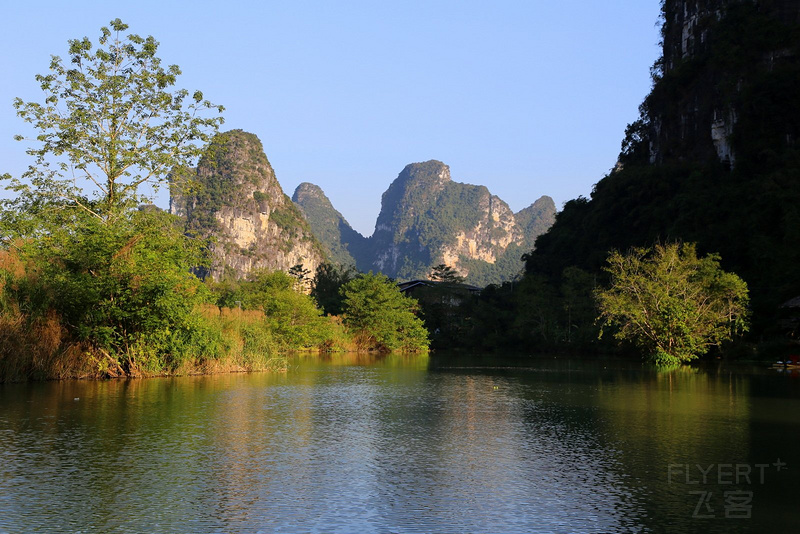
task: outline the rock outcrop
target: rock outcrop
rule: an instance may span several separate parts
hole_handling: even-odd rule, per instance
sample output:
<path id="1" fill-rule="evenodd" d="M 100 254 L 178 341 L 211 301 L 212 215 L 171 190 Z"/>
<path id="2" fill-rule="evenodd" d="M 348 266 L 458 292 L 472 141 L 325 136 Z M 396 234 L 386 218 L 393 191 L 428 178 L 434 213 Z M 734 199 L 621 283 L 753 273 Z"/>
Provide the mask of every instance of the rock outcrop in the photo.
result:
<path id="1" fill-rule="evenodd" d="M 483 285 L 513 278 L 521 269 L 520 255 L 532 248 L 536 238 L 552 224 L 555 214 L 555 205 L 550 197 L 543 197 L 532 206 L 515 215 L 503 200 L 491 194 L 486 187 L 455 182 L 451 178 L 449 166 L 434 160 L 406 166 L 382 197 L 382 205 L 369 246 L 372 252 L 371 267 L 393 277 L 404 279 L 426 277 L 434 265 L 443 263 L 456 269 L 474 285 Z"/>
<path id="2" fill-rule="evenodd" d="M 481 286 L 513 279 L 522 269 L 521 256 L 533 249 L 537 237 L 546 231 L 554 222 L 556 210 L 552 198 L 544 196 L 528 207 L 515 214 L 503 200 L 491 194 L 486 187 L 454 182 L 451 178 L 449 166 L 434 160 L 407 165 L 382 196 L 382 204 L 373 235 L 367 239 L 351 227 L 318 186 L 306 183 L 299 185 L 292 198 L 306 216 L 316 237 L 322 242 L 333 261 L 346 265 L 355 265 L 361 271 L 378 271 L 397 279 L 426 278 L 434 266 L 443 263 L 454 268 L 472 284 Z"/>
<path id="3" fill-rule="evenodd" d="M 665 0 L 662 5 L 663 54 L 653 71 L 657 83 L 642 107 L 643 118 L 638 124 L 647 127 L 634 135 L 647 143 L 649 163 L 666 163 L 672 161 L 706 161 L 714 159 L 734 167 L 743 145 L 751 145 L 746 133 L 762 129 L 775 130 L 774 125 L 763 123 L 763 116 L 776 117 L 775 110 L 784 109 L 783 125 L 776 129 L 788 135 L 788 143 L 794 143 L 796 126 L 790 112 L 796 104 L 791 91 L 796 91 L 796 80 L 791 78 L 798 62 L 798 51 L 792 27 L 800 23 L 800 2 L 792 0 Z M 763 144 L 775 142 L 786 145 L 786 136 Z M 784 83 L 788 92 L 775 84 Z"/>
<path id="4" fill-rule="evenodd" d="M 216 136 L 201 159 L 189 186 L 182 188 L 173 187 L 171 193 L 170 212 L 185 217 L 187 232 L 202 238 L 212 237 L 212 262 L 206 273 L 217 280 L 228 277 L 243 278 L 254 269 L 287 270 L 299 263 L 312 272 L 326 255 L 300 211 L 284 193 L 264 152 L 261 142 L 255 135 L 239 130 L 233 130 Z"/>

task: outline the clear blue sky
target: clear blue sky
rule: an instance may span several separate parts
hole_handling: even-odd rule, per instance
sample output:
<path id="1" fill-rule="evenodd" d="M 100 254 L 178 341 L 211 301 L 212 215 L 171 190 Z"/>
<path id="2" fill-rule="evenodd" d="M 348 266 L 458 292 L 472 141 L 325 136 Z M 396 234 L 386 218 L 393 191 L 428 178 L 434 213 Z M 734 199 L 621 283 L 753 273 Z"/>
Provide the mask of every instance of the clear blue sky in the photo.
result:
<path id="1" fill-rule="evenodd" d="M 27 132 L 12 108 L 13 97 L 41 101 L 34 75 L 46 72 L 51 54 L 66 56 L 67 39 L 89 36 L 95 42 L 101 26 L 119 16 L 133 32 L 157 37 L 163 62 L 183 68 L 178 87 L 202 90 L 207 98 L 226 107 L 224 129 L 240 128 L 258 135 L 287 195 L 303 180 L 320 185 L 357 231 L 371 235 L 383 192 L 407 163 L 437 159 L 449 164 L 455 181 L 485 185 L 517 211 L 544 194 L 552 196 L 559 207 L 568 200 L 588 193 L 615 163 L 626 124 L 636 119 L 638 106 L 650 88 L 649 68 L 657 56 L 659 0 L 598 2 L 593 0 L 465 1 L 260 1 L 208 2 L 156 1 L 118 2 L 81 0 L 30 2 L 4 2 L 0 31 L 3 82 L 0 86 L 0 171 L 19 175 L 29 164 L 25 142 L 14 142 L 12 135 Z M 166 205 L 164 194 L 156 203 Z"/>

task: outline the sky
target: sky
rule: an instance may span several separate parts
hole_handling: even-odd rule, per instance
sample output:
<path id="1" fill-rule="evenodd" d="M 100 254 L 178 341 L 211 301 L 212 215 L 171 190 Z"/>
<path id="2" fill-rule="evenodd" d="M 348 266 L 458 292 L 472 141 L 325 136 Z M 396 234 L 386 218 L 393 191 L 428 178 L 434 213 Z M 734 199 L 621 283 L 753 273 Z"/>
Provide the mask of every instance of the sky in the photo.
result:
<path id="1" fill-rule="evenodd" d="M 382 194 L 407 164 L 436 158 L 449 165 L 454 181 L 484 185 L 518 212 L 544 194 L 553 197 L 559 209 L 567 200 L 590 194 L 593 187 L 615 164 L 626 125 L 638 117 L 638 107 L 650 88 L 649 68 L 659 55 L 658 0 L 597 1 L 593 0 L 372 1 L 151 1 L 124 2 L 84 0 L 29 2 L 4 2 L 0 26 L 0 73 L 0 172 L 19 176 L 31 162 L 26 142 L 13 141 L 13 135 L 30 133 L 11 105 L 15 97 L 40 102 L 44 99 L 34 77 L 47 71 L 51 55 L 67 56 L 67 40 L 87 36 L 95 43 L 101 28 L 119 16 L 135 34 L 154 36 L 160 43 L 158 55 L 165 64 L 178 64 L 183 72 L 176 87 L 203 91 L 205 98 L 226 107 L 223 130 L 240 129 L 257 134 L 285 192 L 290 196 L 299 183 L 318 184 L 354 228 L 366 236 L 372 234 Z M 162 191 L 155 202 L 165 208 L 169 197 Z"/>

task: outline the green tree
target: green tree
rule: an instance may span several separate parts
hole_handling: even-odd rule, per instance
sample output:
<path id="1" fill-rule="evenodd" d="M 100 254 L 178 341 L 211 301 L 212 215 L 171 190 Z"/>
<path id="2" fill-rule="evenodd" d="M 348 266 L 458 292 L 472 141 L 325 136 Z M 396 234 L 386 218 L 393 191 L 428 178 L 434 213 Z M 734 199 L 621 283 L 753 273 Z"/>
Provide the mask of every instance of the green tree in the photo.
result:
<path id="1" fill-rule="evenodd" d="M 717 345 L 748 329 L 748 292 L 746 284 L 737 275 L 723 271 L 719 266 L 720 256 L 712 254 L 698 259 L 695 244 L 672 243 L 648 248 L 635 248 L 625 255 L 615 251 L 609 255 L 605 269 L 611 276 L 611 286 L 595 292 L 603 324 L 617 326 L 615 336 L 619 339 L 632 341 L 644 350 L 653 361 L 666 364 L 689 361 L 706 352 L 709 347 Z"/>
<path id="2" fill-rule="evenodd" d="M 459 284 L 464 282 L 465 278 L 459 274 L 457 270 L 445 264 L 440 264 L 433 267 L 429 275 L 430 280 L 434 281 Z"/>
<path id="3" fill-rule="evenodd" d="M 21 179 L 13 179 L 8 188 L 18 194 L 5 202 L 0 213 L 0 245 L 12 252 L 25 268 L 6 288 L 5 302 L 11 300 L 23 319 L 33 325 L 40 316 L 55 317 L 67 334 L 62 345 L 78 342 L 87 357 L 103 359 L 96 368 L 116 369 L 108 374 L 175 371 L 187 358 L 209 355 L 218 333 L 211 332 L 196 308 L 205 300 L 204 288 L 190 272 L 192 266 L 202 265 L 202 243 L 185 236 L 176 218 L 150 205 L 136 208 L 146 197 L 139 192 L 146 183 L 154 188 L 180 178 L 180 170 L 192 164 L 202 147 L 222 122 L 221 107 L 209 103 L 198 90 L 191 95 L 185 90 L 170 91 L 181 71 L 176 65 L 162 68 L 154 38 L 125 33 L 128 27 L 118 19 L 102 29 L 97 48 L 88 38 L 69 40 L 69 62 L 53 55 L 49 74 L 36 76 L 45 96 L 43 103 L 15 101 L 16 113 L 38 132 L 28 153 L 35 159 Z"/>
<path id="4" fill-rule="evenodd" d="M 597 327 L 594 321 L 597 311 L 592 297 L 595 286 L 593 275 L 575 266 L 570 266 L 564 269 L 561 277 L 560 294 L 563 310 L 563 320 L 565 327 L 565 342 L 570 343 L 589 342 L 597 338 Z"/>
<path id="5" fill-rule="evenodd" d="M 360 275 L 343 286 L 342 293 L 344 297 L 343 310 L 345 315 L 344 324 L 354 337 L 360 348 L 373 349 L 386 351 L 397 350 L 412 352 L 427 350 L 429 345 L 428 334 L 423 322 L 415 315 L 419 307 L 415 300 L 402 294 L 394 282 L 382 274 L 369 273 Z"/>
<path id="6" fill-rule="evenodd" d="M 355 277 L 356 273 L 355 269 L 350 266 L 337 266 L 331 263 L 326 262 L 319 265 L 316 270 L 315 275 L 312 281 L 311 295 L 322 309 L 326 315 L 339 316 L 342 312 L 343 297 L 341 293 L 342 286 L 350 281 Z"/>
<path id="7" fill-rule="evenodd" d="M 305 269 L 302 263 L 298 263 L 290 268 L 288 272 L 289 276 L 293 277 L 295 280 L 294 288 L 298 291 L 305 292 L 308 290 L 311 280 L 308 275 L 312 272 L 308 269 Z"/>
<path id="8" fill-rule="evenodd" d="M 512 326 L 504 336 L 521 341 L 524 347 L 552 347 L 562 340 L 566 339 L 564 325 L 560 319 L 561 312 L 560 297 L 557 287 L 543 275 L 529 274 L 520 281 L 515 289 L 509 284 L 504 284 L 503 288 L 511 291 L 497 293 L 494 304 L 486 311 L 491 315 L 492 308 L 498 310 L 498 318 L 507 315 L 504 321 Z"/>
<path id="9" fill-rule="evenodd" d="M 36 159 L 20 180 L 13 180 L 11 186 L 23 201 L 33 198 L 63 207 L 76 207 L 103 221 L 111 220 L 124 207 L 141 201 L 140 186 L 147 183 L 155 189 L 170 177 L 177 182 L 181 170 L 193 164 L 205 144 L 223 121 L 222 116 L 203 116 L 208 111 L 223 112 L 223 107 L 211 104 L 200 91 L 170 90 L 181 72 L 177 64 L 163 68 L 157 55 L 158 43 L 152 36 L 144 38 L 134 34 L 122 35 L 129 28 L 120 19 L 116 19 L 102 29 L 97 48 L 87 37 L 69 41 L 69 62 L 65 64 L 59 56 L 52 56 L 49 74 L 36 76 L 45 95 L 44 103 L 24 102 L 18 98 L 13 102 L 18 115 L 40 132 L 36 137 L 37 146 L 27 151 Z"/>

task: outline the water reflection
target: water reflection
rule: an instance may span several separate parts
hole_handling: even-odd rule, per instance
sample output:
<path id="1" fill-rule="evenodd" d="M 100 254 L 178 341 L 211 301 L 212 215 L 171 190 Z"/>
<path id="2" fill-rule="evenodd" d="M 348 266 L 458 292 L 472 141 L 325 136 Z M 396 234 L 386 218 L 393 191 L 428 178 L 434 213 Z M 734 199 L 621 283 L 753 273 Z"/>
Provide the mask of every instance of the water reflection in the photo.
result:
<path id="1" fill-rule="evenodd" d="M 800 400 L 788 378 L 711 370 L 656 373 L 635 364 L 538 360 L 513 361 L 401 356 L 335 355 L 323 358 L 299 357 L 286 373 L 99 382 L 71 382 L 0 386 L 0 532 L 234 532 L 331 531 L 460 532 L 471 531 L 538 532 L 757 531 L 766 524 L 778 531 L 792 523 L 787 488 L 798 486 L 795 474 L 753 489 L 753 521 L 693 520 L 692 488 L 666 481 L 668 464 L 713 464 L 764 461 L 763 455 L 781 454 L 791 467 L 800 465 L 793 451 L 800 433 Z M 779 402 L 784 411 L 778 415 L 768 408 Z"/>

